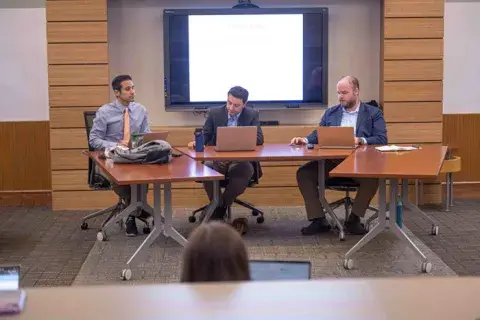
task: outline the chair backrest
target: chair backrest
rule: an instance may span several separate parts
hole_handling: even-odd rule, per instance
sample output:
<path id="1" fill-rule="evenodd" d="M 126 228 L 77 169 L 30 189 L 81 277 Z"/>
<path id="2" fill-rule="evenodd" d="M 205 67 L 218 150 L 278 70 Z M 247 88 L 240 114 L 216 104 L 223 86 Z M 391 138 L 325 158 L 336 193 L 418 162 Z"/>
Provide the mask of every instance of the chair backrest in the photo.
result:
<path id="1" fill-rule="evenodd" d="M 88 158 L 88 175 L 87 180 L 89 186 L 94 189 L 107 189 L 111 186 L 106 179 L 100 177 L 96 172 L 96 165 L 94 161 L 90 158 Z M 94 149 L 89 142 L 90 132 L 93 126 L 93 124 L 96 113 L 95 111 L 84 111 L 84 119 L 87 138 L 88 148 L 89 151 L 93 151 Z"/>
<path id="2" fill-rule="evenodd" d="M 94 120 L 96 113 L 95 111 L 85 111 L 84 114 L 85 130 L 86 128 L 87 141 L 89 141 L 90 134 L 91 128 L 92 130 Z M 90 143 L 88 143 L 89 151 L 93 151 L 93 149 L 90 145 Z"/>

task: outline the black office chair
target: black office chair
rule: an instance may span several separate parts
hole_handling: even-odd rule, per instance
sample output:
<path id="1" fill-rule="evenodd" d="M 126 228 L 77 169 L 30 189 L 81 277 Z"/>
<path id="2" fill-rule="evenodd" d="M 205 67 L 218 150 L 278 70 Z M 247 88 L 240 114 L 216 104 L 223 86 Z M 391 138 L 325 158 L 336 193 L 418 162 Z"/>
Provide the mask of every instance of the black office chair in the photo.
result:
<path id="1" fill-rule="evenodd" d="M 88 225 L 87 221 L 102 215 L 109 214 L 101 224 L 99 232 L 103 235 L 102 231 L 105 225 L 115 216 L 124 210 L 128 205 L 125 199 L 118 197 L 118 200 L 116 204 L 83 217 L 81 227 L 84 230 L 88 229 Z M 97 172 L 95 162 L 90 158 L 88 158 L 88 184 L 92 190 L 112 190 L 112 183 L 102 175 Z M 87 141 L 89 141 L 90 132 L 92 127 L 96 112 L 92 111 L 85 111 L 84 114 L 85 125 L 87 137 Z M 150 233 L 150 227 L 148 221 L 139 218 L 145 225 L 143 229 L 143 233 L 146 234 Z M 94 151 L 94 149 L 88 143 L 88 151 Z M 123 230 L 123 220 L 119 220 L 119 225 Z"/>
<path id="2" fill-rule="evenodd" d="M 89 220 L 108 213 L 107 218 L 103 221 L 101 225 L 100 230 L 102 230 L 106 223 L 113 217 L 117 214 L 121 212 L 126 206 L 126 202 L 119 197 L 118 202 L 114 205 L 96 212 L 90 214 L 86 216 L 82 219 L 81 229 L 85 230 L 88 229 L 88 225 L 87 221 Z M 112 186 L 109 180 L 104 177 L 96 172 L 96 165 L 94 161 L 90 158 L 88 158 L 88 184 L 91 189 L 96 190 L 111 190 Z M 93 121 L 95 117 L 96 112 L 92 111 L 85 111 L 84 114 L 85 125 L 87 137 L 87 141 L 89 141 L 90 132 L 93 125 Z M 87 149 L 90 151 L 95 151 L 89 144 Z M 124 225 L 120 222 L 121 228 Z"/>
<path id="3" fill-rule="evenodd" d="M 357 192 L 360 186 L 357 182 L 352 179 L 348 178 L 328 178 L 325 184 L 326 189 L 334 191 L 345 192 L 345 197 L 339 200 L 333 202 L 329 204 L 332 210 L 334 210 L 343 205 L 345 208 L 345 221 L 347 221 L 353 207 L 354 201 L 350 196 L 350 192 Z M 372 206 L 369 206 L 368 209 L 374 212 L 374 215 L 369 218 L 365 224 L 365 226 L 368 230 L 370 224 L 374 219 L 378 217 L 378 209 Z"/>
<path id="4" fill-rule="evenodd" d="M 252 216 L 257 216 L 256 221 L 260 224 L 264 222 L 264 212 L 253 205 L 247 202 L 241 200 L 237 198 L 234 201 L 234 203 L 252 211 Z M 259 183 L 260 175 L 260 170 L 258 162 L 251 162 L 254 168 L 254 173 L 249 181 L 248 188 L 253 187 Z M 208 205 L 206 205 L 193 211 L 191 216 L 189 216 L 189 222 L 194 223 L 196 222 L 196 214 L 203 211 Z M 225 188 L 228 183 L 228 176 L 226 176 L 224 180 L 220 181 L 220 188 Z M 228 207 L 227 212 L 227 218 L 230 219 L 231 217 L 231 207 Z"/>

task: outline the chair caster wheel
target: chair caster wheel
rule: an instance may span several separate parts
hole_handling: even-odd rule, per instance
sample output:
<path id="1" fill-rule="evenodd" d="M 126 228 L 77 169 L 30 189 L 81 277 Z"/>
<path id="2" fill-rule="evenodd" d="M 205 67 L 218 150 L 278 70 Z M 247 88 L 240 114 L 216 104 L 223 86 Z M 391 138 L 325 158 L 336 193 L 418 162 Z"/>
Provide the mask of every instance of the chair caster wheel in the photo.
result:
<path id="1" fill-rule="evenodd" d="M 430 273 L 432 269 L 432 264 L 429 262 L 423 262 L 421 266 L 421 268 L 422 272 L 426 273 Z"/>
<path id="2" fill-rule="evenodd" d="M 145 234 L 149 234 L 151 231 L 150 227 L 144 227 L 143 230 L 144 235 Z"/>
<path id="3" fill-rule="evenodd" d="M 258 224 L 260 224 L 264 222 L 264 217 L 262 216 L 258 216 L 256 220 Z"/>
<path id="4" fill-rule="evenodd" d="M 83 230 L 87 230 L 88 228 L 88 223 L 87 222 L 83 222 L 81 225 L 81 229 Z"/>
<path id="5" fill-rule="evenodd" d="M 345 234 L 342 230 L 339 234 L 339 239 L 340 241 L 344 241 L 345 239 Z"/>
<path id="6" fill-rule="evenodd" d="M 130 280 L 132 275 L 132 271 L 129 269 L 123 269 L 122 272 L 121 276 L 122 280 L 126 280 L 126 281 Z"/>
<path id="7" fill-rule="evenodd" d="M 258 210 L 252 210 L 252 216 L 256 216 L 260 215 L 260 211 Z"/>
<path id="8" fill-rule="evenodd" d="M 354 266 L 354 261 L 351 259 L 345 259 L 343 264 L 344 268 L 348 270 L 352 270 Z"/>
<path id="9" fill-rule="evenodd" d="M 196 217 L 194 216 L 190 216 L 189 215 L 188 220 L 190 223 L 195 223 L 196 221 Z"/>
<path id="10" fill-rule="evenodd" d="M 439 231 L 439 227 L 437 226 L 432 226 L 431 234 L 436 236 L 437 234 L 438 236 Z"/>
<path id="11" fill-rule="evenodd" d="M 248 227 L 248 220 L 245 218 L 238 218 L 232 221 L 232 226 L 242 235 L 246 234 Z"/>
<path id="12" fill-rule="evenodd" d="M 100 241 L 106 241 L 107 239 L 107 235 L 103 232 L 101 231 L 97 233 L 97 240 Z"/>

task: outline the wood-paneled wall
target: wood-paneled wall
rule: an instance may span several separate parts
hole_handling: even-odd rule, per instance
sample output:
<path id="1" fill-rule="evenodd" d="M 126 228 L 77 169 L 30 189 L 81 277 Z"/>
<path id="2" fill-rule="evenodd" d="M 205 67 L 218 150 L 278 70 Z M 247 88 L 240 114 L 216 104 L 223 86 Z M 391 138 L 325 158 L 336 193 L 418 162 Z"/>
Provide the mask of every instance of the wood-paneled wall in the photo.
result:
<path id="1" fill-rule="evenodd" d="M 443 119 L 443 52 L 444 16 L 444 0 L 384 0 L 383 7 L 383 30 L 382 39 L 383 59 L 381 67 L 381 102 L 388 128 L 396 127 L 405 141 L 410 136 L 407 143 L 418 143 L 423 142 L 442 143 Z M 441 187 L 439 183 L 431 187 L 434 193 L 441 194 Z M 390 131 L 389 133 L 389 143 L 395 143 Z"/>
<path id="2" fill-rule="evenodd" d="M 453 175 L 455 181 L 480 183 L 480 113 L 476 114 L 445 114 L 443 117 L 443 124 L 444 128 L 443 137 L 443 143 L 453 147 L 453 155 L 462 157 L 462 171 Z"/>
<path id="3" fill-rule="evenodd" d="M 106 0 L 91 0 L 75 1 L 47 0 L 47 24 L 51 131 L 52 199 L 54 209 L 93 209 L 110 205 L 114 199 L 112 192 L 94 192 L 89 190 L 86 181 L 87 159 L 80 153 L 87 148 L 87 143 L 82 114 L 84 110 L 95 110 L 109 100 L 108 57 Z M 438 143 L 442 141 L 442 133 L 443 1 L 431 0 L 384 0 L 384 31 L 382 39 L 382 55 L 381 92 L 390 143 Z M 265 163 L 265 174 L 258 186 L 247 191 L 244 198 L 258 205 L 302 205 L 295 179 L 295 171 L 300 163 Z M 205 204 L 206 198 L 200 184 L 190 183 L 174 184 L 173 205 L 179 207 L 191 207 Z M 286 143 L 294 136 L 307 134 L 314 128 L 306 126 L 264 127 L 266 143 Z M 172 128 L 156 128 L 170 131 L 169 142 L 175 146 L 185 146 L 192 138 L 193 128 L 176 127 Z M 426 186 L 424 198 L 425 202 L 440 203 L 440 187 L 436 184 Z M 339 193 L 327 193 L 329 200 L 341 197 Z"/>
<path id="4" fill-rule="evenodd" d="M 84 170 L 77 170 L 64 171 L 75 166 L 70 163 L 76 160 L 78 149 L 77 138 L 86 141 L 83 119 L 83 110 L 95 110 L 109 100 L 108 39 L 107 16 L 107 0 L 46 0 L 49 88 L 50 124 L 51 155 L 52 199 L 54 209 L 62 209 L 62 206 L 57 206 L 59 194 L 57 192 L 59 185 L 58 177 L 63 177 L 63 184 L 70 185 L 67 195 L 72 196 L 76 195 L 75 188 L 80 184 L 79 177 L 85 178 L 82 182 L 86 187 L 87 179 L 83 176 Z M 63 166 L 57 166 L 61 159 Z M 74 209 L 75 205 L 68 207 Z M 82 159 L 85 164 L 87 159 Z"/>

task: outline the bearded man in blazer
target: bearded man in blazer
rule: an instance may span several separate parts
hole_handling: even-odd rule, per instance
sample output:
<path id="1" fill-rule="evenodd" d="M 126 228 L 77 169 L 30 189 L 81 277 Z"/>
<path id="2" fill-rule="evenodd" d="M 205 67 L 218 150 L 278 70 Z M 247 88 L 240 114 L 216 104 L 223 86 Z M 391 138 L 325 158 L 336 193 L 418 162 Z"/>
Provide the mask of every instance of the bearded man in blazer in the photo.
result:
<path id="1" fill-rule="evenodd" d="M 218 127 L 236 126 L 257 126 L 257 145 L 263 145 L 264 141 L 263 132 L 260 125 L 259 116 L 259 111 L 247 106 L 249 93 L 245 88 L 238 86 L 234 86 L 228 92 L 226 105 L 210 109 L 203 128 L 204 134 L 205 146 L 216 146 L 217 130 Z M 255 171 L 255 166 L 259 172 L 255 173 L 260 177 L 262 174 L 259 162 L 217 161 L 206 161 L 205 164 L 228 177 L 228 184 L 220 198 L 220 203 L 211 216 L 211 220 L 223 220 L 227 212 L 227 208 L 232 205 L 235 199 L 239 196 L 244 193 Z M 204 188 L 210 200 L 213 199 L 213 181 L 204 181 Z M 195 147 L 194 142 L 190 142 L 188 147 Z"/>
<path id="2" fill-rule="evenodd" d="M 382 112 L 379 108 L 360 102 L 359 95 L 359 80 L 351 75 L 341 79 L 337 85 L 337 91 L 340 104 L 329 108 L 325 113 L 320 122 L 320 126 L 354 126 L 355 138 L 356 145 L 387 145 L 387 133 L 385 121 Z M 308 218 L 311 223 L 300 231 L 305 235 L 311 235 L 330 231 L 330 225 L 326 219 L 319 197 L 318 184 L 318 162 L 310 161 L 297 170 L 297 181 L 304 200 Z M 378 179 L 363 178 L 355 179 L 360 185 L 355 200 L 352 211 L 345 224 L 346 229 L 353 234 L 363 234 L 367 232 L 359 219 L 364 216 L 368 207 L 378 188 Z M 292 139 L 291 144 L 318 144 L 317 130 L 306 137 L 297 137 Z M 329 174 L 342 160 L 329 160 L 325 162 L 326 180 Z"/>

